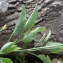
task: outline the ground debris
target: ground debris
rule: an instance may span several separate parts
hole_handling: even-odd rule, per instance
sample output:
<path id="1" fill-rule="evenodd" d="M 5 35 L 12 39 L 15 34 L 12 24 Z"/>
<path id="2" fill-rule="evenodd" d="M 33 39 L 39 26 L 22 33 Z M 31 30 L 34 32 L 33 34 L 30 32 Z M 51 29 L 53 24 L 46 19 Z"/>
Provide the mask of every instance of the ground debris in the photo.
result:
<path id="1" fill-rule="evenodd" d="M 52 63 L 63 63 L 63 60 L 61 59 L 54 58 L 52 61 Z"/>
<path id="2" fill-rule="evenodd" d="M 25 5 L 27 13 L 26 12 L 27 16 L 26 15 L 27 19 L 29 18 L 33 10 L 37 3 L 38 9 L 38 15 L 37 20 L 35 24 L 35 27 L 39 27 L 38 26 L 42 27 L 42 26 L 47 28 L 47 31 L 51 30 L 52 31 L 52 35 L 50 39 L 53 41 L 55 41 L 62 42 L 63 44 L 63 35 L 62 37 L 63 33 L 62 31 L 63 29 L 63 1 L 61 0 L 6 0 L 9 4 L 9 6 L 7 12 L 6 11 L 2 17 L 1 15 L 0 22 L 0 27 L 1 27 L 5 24 L 7 24 L 9 30 L 10 28 L 10 31 L 13 31 L 15 25 L 18 20 L 22 7 L 22 5 Z M 0 38 L 0 39 L 2 43 L 3 41 L 2 46 L 4 42 L 5 43 L 8 41 L 6 40 L 5 41 L 2 39 L 4 38 Z M 4 30 L 4 32 L 7 37 L 7 32 L 6 34 L 7 30 L 6 29 L 6 33 Z M 11 33 L 10 33 L 8 37 L 6 38 L 7 40 L 8 39 Z M 2 37 L 4 36 L 4 34 L 2 34 Z M 38 39 L 40 38 L 39 36 Z M 37 40 L 36 38 L 35 40 Z"/>

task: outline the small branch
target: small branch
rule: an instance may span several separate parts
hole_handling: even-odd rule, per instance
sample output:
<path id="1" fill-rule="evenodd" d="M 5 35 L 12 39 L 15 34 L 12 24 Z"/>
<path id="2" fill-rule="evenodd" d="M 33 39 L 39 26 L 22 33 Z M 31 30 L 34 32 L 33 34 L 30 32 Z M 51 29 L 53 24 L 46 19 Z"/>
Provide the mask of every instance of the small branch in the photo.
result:
<path id="1" fill-rule="evenodd" d="M 19 50 L 15 52 L 28 52 L 37 51 L 45 49 L 50 50 L 48 49 L 56 48 L 56 46 L 60 47 L 58 46 L 63 46 L 63 44 L 59 44 L 61 45 L 55 45 L 49 46 L 39 47 L 27 49 Z"/>

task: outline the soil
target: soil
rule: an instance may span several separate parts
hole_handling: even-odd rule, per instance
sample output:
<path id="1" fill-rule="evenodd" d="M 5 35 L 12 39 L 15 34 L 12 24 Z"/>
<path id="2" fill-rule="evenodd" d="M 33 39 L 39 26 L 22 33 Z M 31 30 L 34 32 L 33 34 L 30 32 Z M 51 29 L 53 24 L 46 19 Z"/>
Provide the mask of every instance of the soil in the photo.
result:
<path id="1" fill-rule="evenodd" d="M 2 57 L 9 58 L 14 62 L 12 63 L 43 63 L 40 59 L 33 55 L 29 54 L 28 53 L 25 57 L 25 61 L 21 62 L 22 58 L 21 56 L 15 56 L 7 54 L 8 55 L 2 55 Z M 61 60 L 63 63 L 63 55 L 55 54 L 45 54 L 46 57 L 48 55 L 51 61 L 51 63 L 59 63 L 57 62 L 61 63 Z M 13 54 L 13 53 L 12 52 L 12 54 Z M 1 55 L 0 54 L 0 56 L 1 56 Z"/>

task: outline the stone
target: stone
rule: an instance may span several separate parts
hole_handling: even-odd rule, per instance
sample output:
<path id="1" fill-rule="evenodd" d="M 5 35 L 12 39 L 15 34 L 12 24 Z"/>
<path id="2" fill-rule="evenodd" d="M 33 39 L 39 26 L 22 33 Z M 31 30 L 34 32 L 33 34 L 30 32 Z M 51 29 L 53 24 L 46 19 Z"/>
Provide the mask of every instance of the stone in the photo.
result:
<path id="1" fill-rule="evenodd" d="M 63 63 L 61 62 L 62 60 L 55 58 L 52 60 L 52 63 Z"/>
<path id="2" fill-rule="evenodd" d="M 17 6 L 19 5 L 19 2 L 18 2 L 14 5 Z"/>
<path id="3" fill-rule="evenodd" d="M 58 59 L 56 58 L 55 57 L 52 61 L 52 63 L 57 63 Z"/>
<path id="4" fill-rule="evenodd" d="M 12 3 L 16 3 L 18 1 L 16 0 L 8 0 L 8 2 L 12 4 Z"/>
<path id="5" fill-rule="evenodd" d="M 0 1 L 0 13 L 6 12 L 8 8 L 8 3 L 5 1 Z"/>

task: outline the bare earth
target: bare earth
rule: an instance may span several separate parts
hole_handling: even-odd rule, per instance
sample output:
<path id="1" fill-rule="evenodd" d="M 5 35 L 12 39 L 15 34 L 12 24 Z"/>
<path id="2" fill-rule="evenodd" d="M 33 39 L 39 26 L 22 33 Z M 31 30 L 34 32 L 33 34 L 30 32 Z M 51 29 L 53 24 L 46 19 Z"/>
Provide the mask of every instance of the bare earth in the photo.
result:
<path id="1" fill-rule="evenodd" d="M 61 0 L 6 0 L 9 4 L 9 6 L 7 12 L 4 13 L 0 15 L 1 19 L 0 17 L 0 27 L 1 27 L 5 24 L 7 24 L 8 27 L 6 31 L 5 31 L 1 34 L 0 35 L 0 45 L 1 43 L 0 47 L 2 47 L 3 44 L 6 43 L 9 37 L 9 36 L 12 32 L 14 28 L 15 24 L 18 20 L 18 16 L 19 17 L 22 5 L 25 5 L 27 12 L 27 19 L 28 19 L 32 12 L 36 4 L 38 5 L 38 15 L 37 20 L 35 24 L 35 27 L 42 26 L 46 27 L 47 28 L 47 32 L 50 30 L 52 30 L 52 34 L 50 40 L 53 41 L 57 41 L 63 43 L 63 1 Z M 36 37 L 37 38 L 33 40 L 35 41 L 34 45 L 42 35 L 42 33 L 40 34 Z M 15 36 L 13 39 L 14 41 Z"/>

